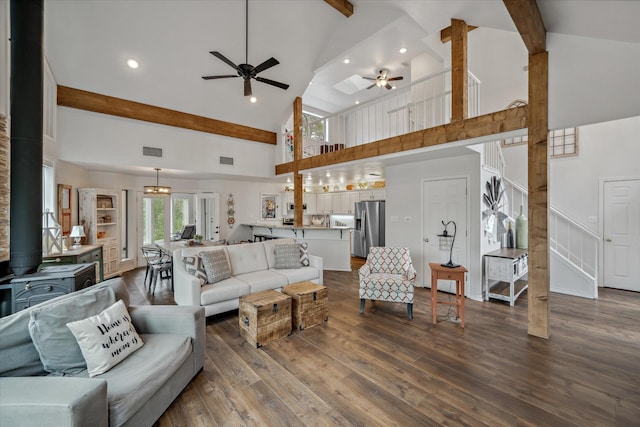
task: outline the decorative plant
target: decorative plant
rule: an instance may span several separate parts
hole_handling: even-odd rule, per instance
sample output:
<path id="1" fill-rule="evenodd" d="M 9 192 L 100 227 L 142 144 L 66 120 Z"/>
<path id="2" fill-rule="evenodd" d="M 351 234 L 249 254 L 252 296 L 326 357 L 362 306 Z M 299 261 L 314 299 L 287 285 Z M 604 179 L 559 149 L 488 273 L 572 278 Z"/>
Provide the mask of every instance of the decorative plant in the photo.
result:
<path id="1" fill-rule="evenodd" d="M 499 210 L 504 206 L 503 202 L 505 190 L 502 185 L 501 179 L 496 176 L 492 176 L 490 180 L 486 182 L 486 191 L 483 195 L 483 200 L 488 208 L 482 212 L 484 218 L 486 218 L 485 230 L 489 236 L 490 239 L 501 239 L 506 230 L 503 221 L 510 217 Z"/>

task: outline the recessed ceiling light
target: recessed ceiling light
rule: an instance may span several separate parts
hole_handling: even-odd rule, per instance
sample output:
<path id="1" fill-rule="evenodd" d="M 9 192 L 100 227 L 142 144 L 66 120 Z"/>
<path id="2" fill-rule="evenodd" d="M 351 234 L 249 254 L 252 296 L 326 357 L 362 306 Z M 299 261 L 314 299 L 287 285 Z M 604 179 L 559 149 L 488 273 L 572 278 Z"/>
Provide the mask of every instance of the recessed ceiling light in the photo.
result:
<path id="1" fill-rule="evenodd" d="M 257 102 L 257 98 L 253 96 L 251 98 L 250 96 L 250 101 L 251 103 L 255 103 Z"/>
<path id="2" fill-rule="evenodd" d="M 361 102 L 358 100 L 356 100 L 355 103 L 357 105 Z"/>
<path id="3" fill-rule="evenodd" d="M 130 68 L 135 69 L 137 69 L 139 66 L 139 64 L 137 60 L 133 59 L 129 59 L 127 60 L 127 64 Z"/>
<path id="4" fill-rule="evenodd" d="M 344 178 L 342 177 L 340 177 L 340 181 L 339 179 L 340 183 L 342 183 L 344 182 Z"/>
<path id="5" fill-rule="evenodd" d="M 330 177 L 331 175 L 329 171 L 326 172 L 326 177 Z"/>
<path id="6" fill-rule="evenodd" d="M 390 88 L 395 89 L 396 89 L 396 86 L 394 85 Z"/>
<path id="7" fill-rule="evenodd" d="M 403 54 L 407 52 L 407 49 L 403 47 L 403 49 L 402 47 L 399 51 L 400 54 Z"/>
<path id="8" fill-rule="evenodd" d="M 350 63 L 350 59 L 348 58 L 346 58 L 343 60 L 344 64 L 348 64 Z"/>

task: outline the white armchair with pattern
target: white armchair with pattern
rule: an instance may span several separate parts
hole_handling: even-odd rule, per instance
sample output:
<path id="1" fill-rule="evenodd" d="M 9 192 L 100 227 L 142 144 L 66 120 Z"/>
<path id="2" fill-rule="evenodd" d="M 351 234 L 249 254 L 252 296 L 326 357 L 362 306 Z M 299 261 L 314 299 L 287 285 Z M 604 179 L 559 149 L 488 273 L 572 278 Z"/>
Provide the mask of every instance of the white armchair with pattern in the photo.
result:
<path id="1" fill-rule="evenodd" d="M 365 263 L 359 270 L 359 276 L 360 314 L 364 313 L 365 301 L 368 300 L 394 302 L 406 303 L 409 321 L 413 317 L 414 283 L 416 276 L 416 272 L 413 266 L 408 248 L 392 247 L 371 247 Z"/>

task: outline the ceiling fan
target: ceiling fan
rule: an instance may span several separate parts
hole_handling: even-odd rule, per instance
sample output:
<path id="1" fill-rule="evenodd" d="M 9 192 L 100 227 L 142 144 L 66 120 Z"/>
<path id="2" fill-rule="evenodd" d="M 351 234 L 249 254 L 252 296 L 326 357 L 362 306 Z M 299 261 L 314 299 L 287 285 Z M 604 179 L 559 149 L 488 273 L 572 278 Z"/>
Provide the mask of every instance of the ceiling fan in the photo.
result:
<path id="1" fill-rule="evenodd" d="M 236 70 L 237 74 L 233 75 L 227 75 L 205 76 L 201 77 L 205 80 L 228 78 L 242 77 L 244 81 L 244 96 L 252 96 L 251 81 L 252 78 L 259 82 L 265 83 L 286 90 L 290 85 L 257 76 L 257 74 L 280 63 L 279 61 L 272 57 L 255 67 L 248 63 L 248 0 L 246 0 L 246 13 L 245 26 L 246 30 L 245 37 L 246 46 L 245 63 L 237 65 L 217 51 L 211 51 L 210 53 Z"/>
<path id="2" fill-rule="evenodd" d="M 363 79 L 374 81 L 376 82 L 370 86 L 365 89 L 374 88 L 372 87 L 376 86 L 381 88 L 384 87 L 389 90 L 393 88 L 388 82 L 393 81 L 403 80 L 403 76 L 395 77 L 389 77 L 388 74 L 389 70 L 384 68 L 379 71 L 379 75 L 375 78 L 367 77 L 363 77 Z"/>

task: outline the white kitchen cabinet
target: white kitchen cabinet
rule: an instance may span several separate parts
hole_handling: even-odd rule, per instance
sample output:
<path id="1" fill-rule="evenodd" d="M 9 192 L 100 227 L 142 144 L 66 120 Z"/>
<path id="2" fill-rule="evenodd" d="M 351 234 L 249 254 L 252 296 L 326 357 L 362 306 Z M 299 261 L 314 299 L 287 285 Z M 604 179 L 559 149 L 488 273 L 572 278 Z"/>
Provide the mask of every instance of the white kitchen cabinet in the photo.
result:
<path id="1" fill-rule="evenodd" d="M 360 201 L 377 200 L 385 200 L 385 198 L 386 194 L 384 189 L 375 189 L 371 190 L 362 190 L 358 193 L 360 193 Z"/>
<path id="2" fill-rule="evenodd" d="M 317 195 L 318 194 L 314 193 L 305 192 L 304 194 L 303 192 L 303 202 L 306 206 L 306 210 L 303 212 L 306 214 L 312 214 L 317 212 Z"/>

